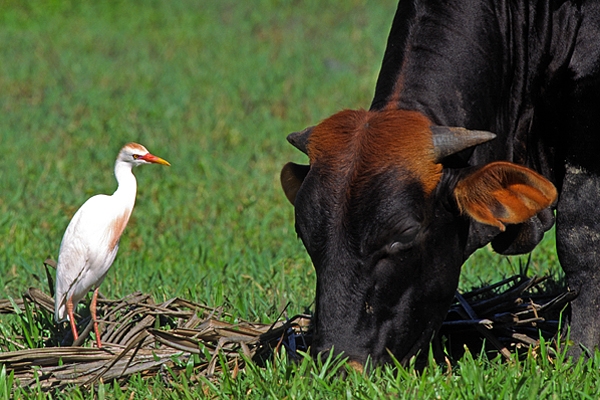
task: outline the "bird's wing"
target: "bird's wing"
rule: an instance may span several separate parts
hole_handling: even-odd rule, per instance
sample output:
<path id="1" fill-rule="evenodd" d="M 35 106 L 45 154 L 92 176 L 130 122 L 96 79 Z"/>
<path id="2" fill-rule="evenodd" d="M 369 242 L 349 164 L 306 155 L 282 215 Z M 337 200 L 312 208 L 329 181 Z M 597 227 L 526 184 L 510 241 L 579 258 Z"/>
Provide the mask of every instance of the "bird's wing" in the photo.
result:
<path id="1" fill-rule="evenodd" d="M 118 248 L 118 237 L 115 243 L 115 220 L 119 218 L 111 197 L 104 195 L 97 195 L 86 201 L 73 217 L 66 230 L 61 245 L 57 264 L 56 285 L 56 320 L 64 320 L 64 305 L 67 299 L 72 296 L 74 306 L 84 297 L 91 288 L 100 284 L 106 274 L 116 255 Z M 129 217 L 130 211 L 126 215 L 125 225 Z"/>

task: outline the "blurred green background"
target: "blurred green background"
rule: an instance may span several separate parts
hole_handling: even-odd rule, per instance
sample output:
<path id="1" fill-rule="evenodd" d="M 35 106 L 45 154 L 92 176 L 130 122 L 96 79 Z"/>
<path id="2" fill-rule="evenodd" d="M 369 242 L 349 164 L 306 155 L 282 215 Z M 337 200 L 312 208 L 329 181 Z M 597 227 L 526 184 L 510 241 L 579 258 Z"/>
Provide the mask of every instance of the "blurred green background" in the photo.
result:
<path id="1" fill-rule="evenodd" d="M 121 250 L 100 291 L 113 298 L 139 290 L 164 298 L 183 296 L 213 305 L 233 306 L 240 317 L 253 319 L 274 316 L 290 301 L 297 312 L 312 303 L 314 280 L 313 269 L 293 229 L 293 209 L 283 195 L 277 175 L 286 161 L 306 162 L 304 156 L 288 145 L 284 137 L 345 107 L 368 107 L 395 4 L 392 0 L 369 6 L 365 0 L 326 4 L 318 1 L 178 1 L 2 1 L 0 7 L 0 182 L 0 288 L 6 295 L 19 296 L 28 286 L 46 287 L 42 263 L 47 256 L 56 259 L 63 232 L 76 209 L 92 194 L 114 192 L 113 162 L 120 147 L 128 141 L 138 141 L 173 164 L 171 168 L 146 167 L 135 170 L 139 185 L 136 208 L 121 241 Z"/>

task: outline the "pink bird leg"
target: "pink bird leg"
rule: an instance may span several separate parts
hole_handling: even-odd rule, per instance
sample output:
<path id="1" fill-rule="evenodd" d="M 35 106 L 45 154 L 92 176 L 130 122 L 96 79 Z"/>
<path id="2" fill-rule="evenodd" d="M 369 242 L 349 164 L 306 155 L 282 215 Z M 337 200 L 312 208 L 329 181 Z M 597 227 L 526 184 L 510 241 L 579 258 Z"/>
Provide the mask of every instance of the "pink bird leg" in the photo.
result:
<path id="1" fill-rule="evenodd" d="M 75 342 L 78 338 L 78 334 L 75 322 L 73 301 L 71 296 L 67 301 L 66 304 L 66 308 L 69 319 L 70 324 L 73 335 Z"/>
<path id="2" fill-rule="evenodd" d="M 96 336 L 96 340 L 98 348 L 102 348 L 101 340 L 98 325 L 96 311 L 96 306 L 99 288 L 96 288 L 93 293 L 92 299 L 90 305 L 90 311 L 91 315 L 94 325 L 94 331 Z"/>

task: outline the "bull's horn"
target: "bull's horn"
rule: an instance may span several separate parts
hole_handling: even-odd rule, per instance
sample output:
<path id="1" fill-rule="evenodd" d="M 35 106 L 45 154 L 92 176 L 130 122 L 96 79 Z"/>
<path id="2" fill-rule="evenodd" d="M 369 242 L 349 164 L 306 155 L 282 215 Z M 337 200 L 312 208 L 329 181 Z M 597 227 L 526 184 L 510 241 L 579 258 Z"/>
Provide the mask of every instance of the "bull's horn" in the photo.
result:
<path id="1" fill-rule="evenodd" d="M 292 133 L 287 136 L 288 142 L 301 151 L 307 155 L 307 149 L 308 139 L 314 127 L 309 127 L 301 131 Z"/>
<path id="2" fill-rule="evenodd" d="M 458 127 L 432 126 L 433 140 L 436 161 L 440 161 L 444 158 L 465 149 L 494 139 L 496 135 L 487 131 L 482 131 L 468 130 L 464 128 Z"/>

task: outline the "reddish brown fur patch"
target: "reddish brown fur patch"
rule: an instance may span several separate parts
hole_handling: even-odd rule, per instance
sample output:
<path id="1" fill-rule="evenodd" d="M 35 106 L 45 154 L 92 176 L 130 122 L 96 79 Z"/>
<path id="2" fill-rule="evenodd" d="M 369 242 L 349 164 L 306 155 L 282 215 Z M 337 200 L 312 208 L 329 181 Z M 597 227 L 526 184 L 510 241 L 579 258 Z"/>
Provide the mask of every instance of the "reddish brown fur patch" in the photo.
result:
<path id="1" fill-rule="evenodd" d="M 121 236 L 128 222 L 132 210 L 125 210 L 127 211 L 114 220 L 111 224 L 111 237 L 109 243 L 109 248 L 110 250 L 114 249 L 119 242 Z"/>
<path id="2" fill-rule="evenodd" d="M 507 162 L 496 162 L 488 164 L 469 176 L 460 181 L 455 188 L 454 194 L 460 210 L 466 213 L 479 222 L 505 229 L 504 223 L 514 224 L 523 222 L 550 206 L 556 200 L 557 192 L 553 184 L 537 173 L 525 167 Z"/>
<path id="3" fill-rule="evenodd" d="M 362 110 L 344 110 L 325 120 L 313 129 L 308 144 L 308 154 L 312 165 L 327 165 L 337 177 L 340 172 L 352 180 L 367 180 L 373 176 L 384 172 L 394 167 L 400 167 L 420 181 L 426 194 L 431 193 L 441 178 L 442 166 L 435 161 L 430 127 L 432 123 L 419 112 L 399 110 L 370 111 Z"/>

